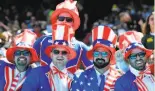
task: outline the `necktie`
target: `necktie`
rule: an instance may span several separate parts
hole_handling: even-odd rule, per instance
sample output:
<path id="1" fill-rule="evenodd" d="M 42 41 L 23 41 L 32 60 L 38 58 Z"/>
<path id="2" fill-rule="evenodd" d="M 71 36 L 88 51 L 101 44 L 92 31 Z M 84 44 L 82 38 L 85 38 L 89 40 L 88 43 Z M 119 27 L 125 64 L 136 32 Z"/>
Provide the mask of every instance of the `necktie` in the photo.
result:
<path id="1" fill-rule="evenodd" d="M 105 82 L 105 76 L 104 75 L 100 75 L 101 80 L 100 84 L 99 91 L 103 91 L 104 86 Z"/>
<path id="2" fill-rule="evenodd" d="M 17 75 L 16 76 L 13 80 L 9 91 L 15 91 L 15 89 L 19 80 L 20 74 L 20 73 Z"/>

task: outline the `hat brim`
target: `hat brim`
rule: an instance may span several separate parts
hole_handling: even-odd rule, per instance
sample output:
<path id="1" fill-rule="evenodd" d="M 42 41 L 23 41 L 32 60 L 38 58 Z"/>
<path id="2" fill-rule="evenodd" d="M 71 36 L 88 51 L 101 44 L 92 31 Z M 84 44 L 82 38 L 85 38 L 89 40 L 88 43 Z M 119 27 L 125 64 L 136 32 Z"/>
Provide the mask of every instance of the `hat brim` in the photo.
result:
<path id="1" fill-rule="evenodd" d="M 31 48 L 23 47 L 11 47 L 13 48 L 8 48 L 6 52 L 6 57 L 9 62 L 14 63 L 14 52 L 17 50 L 22 49 L 29 50 L 31 54 L 31 59 L 30 64 L 35 63 L 33 62 L 38 62 L 39 60 L 38 56 L 35 49 Z"/>
<path id="2" fill-rule="evenodd" d="M 62 48 L 62 47 L 66 49 L 68 52 L 69 50 L 70 57 L 69 55 L 69 60 L 71 60 L 75 58 L 76 56 L 76 52 L 71 48 L 67 46 L 63 45 L 50 45 L 52 46 L 48 46 L 45 50 L 45 53 L 47 56 L 51 58 L 50 55 L 51 52 L 53 48 L 57 48 L 58 47 Z"/>
<path id="3" fill-rule="evenodd" d="M 89 50 L 86 54 L 86 55 L 89 60 L 93 60 L 93 54 L 94 50 L 100 47 L 107 48 L 109 50 L 110 50 L 111 53 L 110 64 L 115 64 L 116 63 L 114 57 L 115 49 L 102 44 L 97 44 L 92 48 L 94 49 Z"/>
<path id="4" fill-rule="evenodd" d="M 144 51 L 145 51 L 146 55 L 144 56 L 147 57 L 147 58 L 151 56 L 152 54 L 152 50 L 151 50 L 137 46 L 136 48 L 138 48 Z M 125 55 L 124 59 L 127 61 L 128 58 L 131 53 L 131 52 L 133 49 L 130 50 L 125 53 Z"/>
<path id="5" fill-rule="evenodd" d="M 73 18 L 73 29 L 76 30 L 79 28 L 80 24 L 80 19 L 78 15 L 72 11 L 68 9 L 62 8 L 64 9 L 58 9 L 53 12 L 50 19 L 52 24 L 55 24 L 57 20 L 57 18 L 59 15 L 60 14 L 64 12 L 68 12 L 70 15 L 71 13 L 71 15 Z"/>

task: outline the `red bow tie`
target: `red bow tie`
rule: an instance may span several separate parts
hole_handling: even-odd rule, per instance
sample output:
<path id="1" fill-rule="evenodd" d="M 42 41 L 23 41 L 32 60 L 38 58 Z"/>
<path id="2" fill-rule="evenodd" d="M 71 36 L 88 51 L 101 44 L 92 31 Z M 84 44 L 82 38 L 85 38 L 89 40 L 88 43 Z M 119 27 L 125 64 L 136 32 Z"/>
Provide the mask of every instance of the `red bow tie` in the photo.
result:
<path id="1" fill-rule="evenodd" d="M 57 74 L 58 74 L 61 79 L 65 77 L 65 74 L 57 68 L 54 66 L 53 65 L 52 70 L 54 75 Z"/>

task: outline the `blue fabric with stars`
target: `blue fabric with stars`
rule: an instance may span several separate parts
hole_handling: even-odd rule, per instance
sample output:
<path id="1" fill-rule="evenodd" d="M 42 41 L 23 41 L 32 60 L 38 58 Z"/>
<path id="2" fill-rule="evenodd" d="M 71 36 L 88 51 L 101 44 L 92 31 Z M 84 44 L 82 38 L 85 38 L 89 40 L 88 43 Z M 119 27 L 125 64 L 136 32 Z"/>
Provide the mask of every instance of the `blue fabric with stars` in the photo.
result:
<path id="1" fill-rule="evenodd" d="M 81 74 L 79 77 L 79 78 L 75 76 L 74 75 L 74 79 L 71 85 L 71 89 L 69 90 L 74 91 L 104 91 L 102 90 L 104 89 L 100 90 L 100 87 L 98 85 L 98 81 L 96 73 L 94 67 L 91 68 L 87 70 L 86 70 L 82 73 Z"/>

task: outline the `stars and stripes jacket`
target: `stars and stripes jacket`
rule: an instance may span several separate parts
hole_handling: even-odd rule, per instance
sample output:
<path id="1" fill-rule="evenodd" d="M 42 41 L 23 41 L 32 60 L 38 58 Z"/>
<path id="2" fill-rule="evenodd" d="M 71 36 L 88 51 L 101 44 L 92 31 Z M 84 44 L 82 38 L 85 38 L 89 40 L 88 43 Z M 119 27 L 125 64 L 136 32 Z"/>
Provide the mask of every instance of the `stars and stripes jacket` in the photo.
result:
<path id="1" fill-rule="evenodd" d="M 73 80 L 74 79 L 71 85 L 71 89 L 69 90 L 74 91 L 100 91 L 99 89 L 97 75 L 95 71 L 94 67 L 93 67 L 89 69 L 84 71 L 79 77 L 79 78 L 75 76 L 74 76 Z M 108 74 L 105 81 L 104 89 L 101 91 L 109 91 L 113 89 L 114 89 L 114 85 L 116 80 L 118 80 L 116 79 L 122 75 L 122 74 L 116 70 L 112 67 L 110 67 L 109 70 Z"/>
<path id="2" fill-rule="evenodd" d="M 23 85 L 22 91 L 57 91 L 54 86 L 58 84 L 51 85 L 50 79 L 51 81 L 51 78 L 53 83 L 55 82 L 53 82 L 54 80 L 50 75 L 51 70 L 52 72 L 54 71 L 52 70 L 51 69 L 50 66 L 47 65 L 45 66 L 38 67 L 33 69 L 30 74 L 27 78 L 27 79 Z M 72 82 L 67 83 L 69 84 Z"/>
<path id="3" fill-rule="evenodd" d="M 82 42 L 77 40 L 73 37 L 71 40 L 71 44 L 73 49 L 75 50 L 77 54 L 76 58 L 73 59 L 68 62 L 66 66 L 69 72 L 70 71 L 71 73 L 75 73 L 77 69 L 78 69 L 80 65 L 79 65 L 82 61 L 82 65 L 83 63 L 84 67 L 87 67 L 93 64 L 89 61 L 88 60 L 86 57 L 86 51 L 90 49 L 87 45 Z M 36 51 L 39 56 L 41 61 L 41 65 L 49 65 L 51 62 L 51 58 L 48 57 L 45 53 L 46 52 L 44 52 L 47 47 L 47 46 L 52 45 L 52 35 L 46 35 L 44 36 L 43 36 L 37 39 L 36 42 L 35 42 L 33 47 Z"/>
<path id="4" fill-rule="evenodd" d="M 14 77 L 15 65 L 13 64 L 6 63 L 2 60 L 0 60 L 0 91 L 9 91 L 10 87 L 11 87 L 12 81 Z M 24 79 L 23 78 L 21 82 L 20 80 L 20 82 L 17 86 L 17 90 L 15 91 L 21 91 L 22 86 L 26 79 L 32 68 L 30 67 L 29 67 L 26 72 Z"/>

